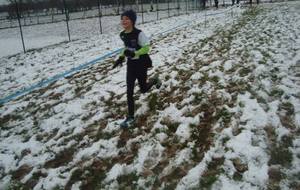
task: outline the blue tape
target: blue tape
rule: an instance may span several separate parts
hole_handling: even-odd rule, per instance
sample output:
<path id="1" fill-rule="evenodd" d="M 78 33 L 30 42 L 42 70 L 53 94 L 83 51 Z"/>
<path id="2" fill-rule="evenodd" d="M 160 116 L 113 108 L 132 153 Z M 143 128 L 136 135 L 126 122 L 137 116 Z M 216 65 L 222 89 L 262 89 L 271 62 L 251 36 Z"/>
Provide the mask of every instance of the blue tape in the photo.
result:
<path id="1" fill-rule="evenodd" d="M 2 99 L 0 99 L 0 105 L 4 104 L 20 96 L 24 95 L 33 91 L 38 88 L 40 88 L 46 85 L 56 81 L 62 78 L 64 78 L 73 74 L 92 65 L 96 64 L 96 63 L 114 55 L 115 54 L 119 53 L 124 48 L 120 48 L 120 49 L 115 50 L 100 57 L 86 63 L 73 68 L 60 74 L 58 74 L 45 80 L 38 82 L 38 83 L 31 86 L 20 91 L 16 91 L 16 92 Z M 194 21 L 198 19 L 198 18 L 191 20 L 167 30 L 153 35 L 150 38 L 168 33 L 172 31 L 185 25 L 188 25 Z M 225 13 L 233 8 L 232 6 L 231 9 L 224 11 L 225 12 L 210 14 L 209 14 L 205 16 L 210 16 Z"/>
<path id="2" fill-rule="evenodd" d="M 106 54 L 105 55 L 86 63 L 73 68 L 60 74 L 58 74 L 45 80 L 38 82 L 38 83 L 31 86 L 20 91 L 18 91 L 2 99 L 0 99 L 0 104 L 3 104 L 8 102 L 20 96 L 24 95 L 33 91 L 38 88 L 39 88 L 63 78 L 73 74 L 81 70 L 97 63 L 98 62 L 103 60 L 120 52 L 123 48 L 121 48 Z"/>

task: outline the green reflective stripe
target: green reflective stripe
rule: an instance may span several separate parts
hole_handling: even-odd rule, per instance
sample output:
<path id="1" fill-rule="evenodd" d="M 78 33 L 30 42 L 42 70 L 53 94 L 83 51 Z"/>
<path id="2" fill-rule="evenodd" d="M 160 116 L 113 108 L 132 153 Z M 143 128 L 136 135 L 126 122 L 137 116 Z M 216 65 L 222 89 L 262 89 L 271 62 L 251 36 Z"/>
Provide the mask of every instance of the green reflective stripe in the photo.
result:
<path id="1" fill-rule="evenodd" d="M 119 55 L 121 57 L 125 57 L 124 53 L 125 49 L 121 50 L 121 51 Z"/>
<path id="2" fill-rule="evenodd" d="M 150 45 L 145 45 L 147 46 L 144 46 L 138 50 L 136 51 L 135 52 L 136 56 L 139 56 L 144 55 L 149 53 L 150 49 Z"/>

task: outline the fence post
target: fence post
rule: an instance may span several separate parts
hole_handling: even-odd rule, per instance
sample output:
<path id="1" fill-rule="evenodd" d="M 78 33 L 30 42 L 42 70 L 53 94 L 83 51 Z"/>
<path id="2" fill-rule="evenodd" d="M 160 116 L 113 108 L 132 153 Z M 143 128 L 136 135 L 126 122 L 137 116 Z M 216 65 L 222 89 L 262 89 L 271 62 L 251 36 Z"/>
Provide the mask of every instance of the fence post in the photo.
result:
<path id="1" fill-rule="evenodd" d="M 185 0 L 186 10 L 186 14 L 188 14 L 188 5 L 187 0 Z"/>
<path id="2" fill-rule="evenodd" d="M 141 4 L 142 18 L 142 22 L 144 25 L 144 18 L 143 11 L 144 13 L 143 6 L 143 0 L 141 0 Z"/>
<path id="3" fill-rule="evenodd" d="M 26 53 L 24 41 L 22 29 L 20 18 L 19 7 L 17 1 L 18 0 L 15 0 L 15 3 L 17 15 L 19 25 L 21 37 L 23 48 L 24 53 Z"/>
<path id="4" fill-rule="evenodd" d="M 169 0 L 167 0 L 168 10 L 168 17 L 170 17 L 170 13 Z"/>
<path id="5" fill-rule="evenodd" d="M 178 15 L 180 15 L 180 5 L 179 0 L 177 0 L 177 3 Z"/>
<path id="6" fill-rule="evenodd" d="M 52 16 L 52 24 L 54 21 L 54 11 L 53 7 L 51 12 Z"/>
<path id="7" fill-rule="evenodd" d="M 41 24 L 39 22 L 39 15 L 37 11 L 37 24 Z"/>
<path id="8" fill-rule="evenodd" d="M 70 36 L 69 25 L 68 20 L 69 22 L 69 15 L 67 11 L 67 8 L 65 0 L 63 0 L 64 9 L 66 18 L 67 28 L 69 41 L 71 41 Z"/>
<path id="9" fill-rule="evenodd" d="M 156 0 L 156 6 L 157 16 L 157 20 L 159 20 L 159 7 L 158 0 Z"/>
<path id="10" fill-rule="evenodd" d="M 102 14 L 101 9 L 102 11 L 102 6 L 100 0 L 97 1 L 98 5 L 98 13 L 99 19 L 100 31 L 101 35 L 103 33 L 102 28 L 102 24 L 101 20 Z"/>
<path id="11" fill-rule="evenodd" d="M 207 17 L 206 9 L 204 10 L 205 14 L 205 27 L 206 29 Z"/>

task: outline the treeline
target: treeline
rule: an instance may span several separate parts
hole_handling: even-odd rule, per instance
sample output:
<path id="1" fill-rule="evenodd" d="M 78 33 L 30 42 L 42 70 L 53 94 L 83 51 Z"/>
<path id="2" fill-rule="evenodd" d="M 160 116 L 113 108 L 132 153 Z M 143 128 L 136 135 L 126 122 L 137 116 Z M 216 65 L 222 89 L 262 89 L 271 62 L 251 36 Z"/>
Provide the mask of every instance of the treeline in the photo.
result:
<path id="1" fill-rule="evenodd" d="M 18 8 L 21 15 L 22 16 L 28 15 L 33 13 L 42 12 L 46 14 L 54 11 L 58 14 L 59 12 L 64 13 L 65 8 L 63 0 L 7 0 L 9 4 L 0 6 L 0 12 L 7 12 L 10 17 L 16 17 L 16 10 L 17 8 L 16 3 L 18 6 Z M 123 7 L 127 5 L 139 4 L 142 0 L 65 0 L 67 10 L 70 12 L 74 12 L 93 9 L 93 7 L 97 7 L 99 2 L 103 6 L 116 6 Z M 142 3 L 150 3 L 154 0 L 143 0 Z M 160 4 L 166 2 L 169 0 L 159 0 Z M 176 1 L 178 0 L 173 0 Z"/>

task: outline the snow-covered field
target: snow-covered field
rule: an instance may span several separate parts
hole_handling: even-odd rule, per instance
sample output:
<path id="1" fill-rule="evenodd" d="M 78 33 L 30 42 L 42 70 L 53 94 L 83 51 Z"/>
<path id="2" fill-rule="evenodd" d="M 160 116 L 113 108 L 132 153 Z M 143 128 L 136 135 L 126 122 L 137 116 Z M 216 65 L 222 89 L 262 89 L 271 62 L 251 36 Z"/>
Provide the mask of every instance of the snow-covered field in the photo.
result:
<path id="1" fill-rule="evenodd" d="M 126 116 L 126 85 L 125 80 L 126 66 L 111 71 L 113 57 L 80 72 L 19 98 L 0 107 L 0 189 L 19 189 L 23 187 L 31 189 L 206 189 L 299 189 L 300 157 L 300 98 L 300 69 L 300 1 L 262 5 L 250 8 L 236 8 L 223 14 L 207 17 L 207 24 L 202 13 L 171 18 L 138 26 L 149 35 L 162 31 L 191 19 L 195 19 L 191 24 L 164 35 L 153 37 L 151 56 L 154 62 L 154 67 L 149 73 L 151 77 L 158 72 L 163 83 L 161 89 L 153 89 L 149 94 L 140 94 L 136 89 L 137 119 L 136 126 L 129 130 L 121 130 L 117 124 Z M 1 97 L 55 74 L 60 73 L 82 63 L 121 46 L 116 29 L 113 35 L 96 36 L 39 50 L 1 59 L 2 68 L 7 68 L 1 74 Z"/>
<path id="2" fill-rule="evenodd" d="M 0 64 L 3 69 L 0 72 L 0 79 L 1 83 L 0 92 L 0 97 L 2 98 L 17 91 L 53 76 L 58 73 L 62 73 L 81 64 L 95 59 L 123 46 L 118 34 L 121 30 L 120 23 L 120 17 L 110 17 L 109 34 L 99 35 L 98 31 L 94 28 L 98 21 L 88 22 L 93 20 L 81 21 L 73 26 L 77 26 L 76 30 L 78 31 L 78 39 L 69 43 L 63 43 L 60 45 L 51 46 L 24 54 L 22 53 L 15 56 L 0 58 Z M 195 19 L 200 19 L 203 21 L 206 13 L 202 12 L 198 14 L 183 15 L 179 17 L 174 17 L 160 21 L 152 22 L 142 25 L 137 25 L 149 36 L 155 36 L 161 32 Z M 57 30 L 55 34 L 61 36 L 57 38 L 51 37 L 53 26 L 48 28 L 41 25 L 40 29 L 35 26 L 38 31 L 47 31 L 45 36 L 48 36 L 50 44 L 52 38 L 58 41 L 63 38 L 64 32 L 62 28 L 58 27 L 56 28 L 63 31 Z M 8 32 L 4 40 L 8 39 L 7 45 L 3 44 L 9 53 L 10 51 L 9 45 L 14 49 L 15 47 L 10 41 L 10 35 L 14 36 L 13 32 Z M 41 45 L 45 46 L 45 37 L 39 36 L 39 32 L 29 32 L 32 34 L 31 38 L 38 41 L 38 39 L 43 39 Z M 217 11 L 211 10 L 206 12 L 209 14 L 214 13 Z M 218 13 L 223 12 L 222 8 Z"/>

